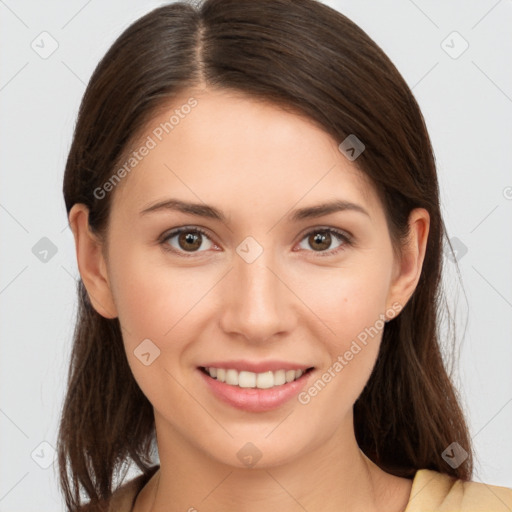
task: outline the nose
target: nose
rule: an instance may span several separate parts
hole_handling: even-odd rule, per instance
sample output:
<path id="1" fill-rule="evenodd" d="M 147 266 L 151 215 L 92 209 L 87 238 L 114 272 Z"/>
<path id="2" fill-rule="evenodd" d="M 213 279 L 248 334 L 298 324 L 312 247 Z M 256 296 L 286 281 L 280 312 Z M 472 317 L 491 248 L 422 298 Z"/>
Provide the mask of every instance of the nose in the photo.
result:
<path id="1" fill-rule="evenodd" d="M 223 295 L 221 321 L 221 327 L 225 333 L 232 336 L 237 335 L 252 343 L 261 343 L 266 342 L 293 329 L 295 318 L 293 303 L 296 298 L 292 291 L 286 286 L 286 275 L 276 266 L 271 250 L 265 250 L 253 261 L 247 260 L 235 253 L 232 269 L 224 283 L 222 291 Z"/>

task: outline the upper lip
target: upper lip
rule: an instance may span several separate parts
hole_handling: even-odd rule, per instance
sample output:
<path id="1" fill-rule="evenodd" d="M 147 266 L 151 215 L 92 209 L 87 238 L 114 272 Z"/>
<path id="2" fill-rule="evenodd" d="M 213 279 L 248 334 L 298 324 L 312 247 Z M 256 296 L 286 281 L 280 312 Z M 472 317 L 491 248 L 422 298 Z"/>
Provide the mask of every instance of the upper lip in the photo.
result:
<path id="1" fill-rule="evenodd" d="M 255 373 L 263 373 L 268 371 L 289 370 L 301 370 L 305 371 L 313 365 L 306 365 L 298 363 L 274 360 L 255 362 L 244 360 L 232 360 L 230 361 L 216 361 L 205 363 L 202 367 L 211 368 L 209 367 L 228 369 L 234 369 L 238 371 L 247 371 Z"/>

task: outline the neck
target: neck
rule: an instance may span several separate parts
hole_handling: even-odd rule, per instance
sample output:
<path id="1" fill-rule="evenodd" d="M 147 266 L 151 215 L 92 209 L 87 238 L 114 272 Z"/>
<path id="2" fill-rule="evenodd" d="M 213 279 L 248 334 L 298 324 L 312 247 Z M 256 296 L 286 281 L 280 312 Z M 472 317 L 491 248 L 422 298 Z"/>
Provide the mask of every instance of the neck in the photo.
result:
<path id="1" fill-rule="evenodd" d="M 354 434 L 352 425 L 340 430 L 325 443 L 306 453 L 297 455 L 282 464 L 265 467 L 263 457 L 257 465 L 251 468 L 237 468 L 214 460 L 202 451 L 191 445 L 161 419 L 155 416 L 160 460 L 160 469 L 150 488 L 146 487 L 139 495 L 134 511 L 155 512 L 199 512 L 241 510 L 248 512 L 274 511 L 343 512 L 390 510 L 402 511 L 407 504 L 411 482 L 387 474 L 370 461 L 359 449 Z"/>

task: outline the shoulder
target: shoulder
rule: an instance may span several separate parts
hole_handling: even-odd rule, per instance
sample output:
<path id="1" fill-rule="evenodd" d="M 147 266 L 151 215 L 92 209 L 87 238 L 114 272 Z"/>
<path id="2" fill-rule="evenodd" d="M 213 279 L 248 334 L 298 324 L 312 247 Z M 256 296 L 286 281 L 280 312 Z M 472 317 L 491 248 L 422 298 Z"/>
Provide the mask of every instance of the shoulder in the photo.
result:
<path id="1" fill-rule="evenodd" d="M 114 491 L 109 501 L 108 506 L 109 504 L 108 512 L 129 512 L 132 510 L 136 497 L 142 489 L 156 473 L 160 466 L 153 466 L 147 474 L 141 474 L 125 483 Z"/>
<path id="2" fill-rule="evenodd" d="M 404 512 L 510 512 L 512 508 L 512 489 L 476 482 L 460 480 L 448 475 L 429 470 L 419 470 L 415 475 L 408 504 Z"/>

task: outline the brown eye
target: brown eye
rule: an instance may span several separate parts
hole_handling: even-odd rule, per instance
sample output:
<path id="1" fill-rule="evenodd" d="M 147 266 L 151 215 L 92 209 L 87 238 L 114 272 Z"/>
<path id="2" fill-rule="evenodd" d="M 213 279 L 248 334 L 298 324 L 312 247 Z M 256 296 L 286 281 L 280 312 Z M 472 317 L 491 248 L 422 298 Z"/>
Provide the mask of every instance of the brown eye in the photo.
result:
<path id="1" fill-rule="evenodd" d="M 323 229 L 315 229 L 306 234 L 303 240 L 307 240 L 307 245 L 314 250 L 312 252 L 317 252 L 319 256 L 327 256 L 335 254 L 339 251 L 344 249 L 346 246 L 351 245 L 351 238 L 346 234 L 340 231 L 330 228 Z M 335 247 L 333 249 L 329 249 L 332 243 L 337 240 L 340 243 Z"/>
<path id="2" fill-rule="evenodd" d="M 196 250 L 200 247 L 202 242 L 200 234 L 193 232 L 183 232 L 178 235 L 178 245 L 185 250 Z"/>
<path id="3" fill-rule="evenodd" d="M 181 228 L 172 231 L 163 238 L 161 242 L 165 249 L 185 255 L 184 253 L 200 253 L 205 251 L 198 251 L 204 244 L 204 240 L 206 240 L 212 245 L 213 245 L 207 234 L 199 228 Z M 207 245 L 206 249 L 211 248 L 212 247 Z"/>
<path id="4" fill-rule="evenodd" d="M 326 232 L 318 232 L 309 236 L 308 241 L 313 248 L 320 250 L 325 250 L 329 248 L 331 243 L 331 237 L 330 233 Z"/>

